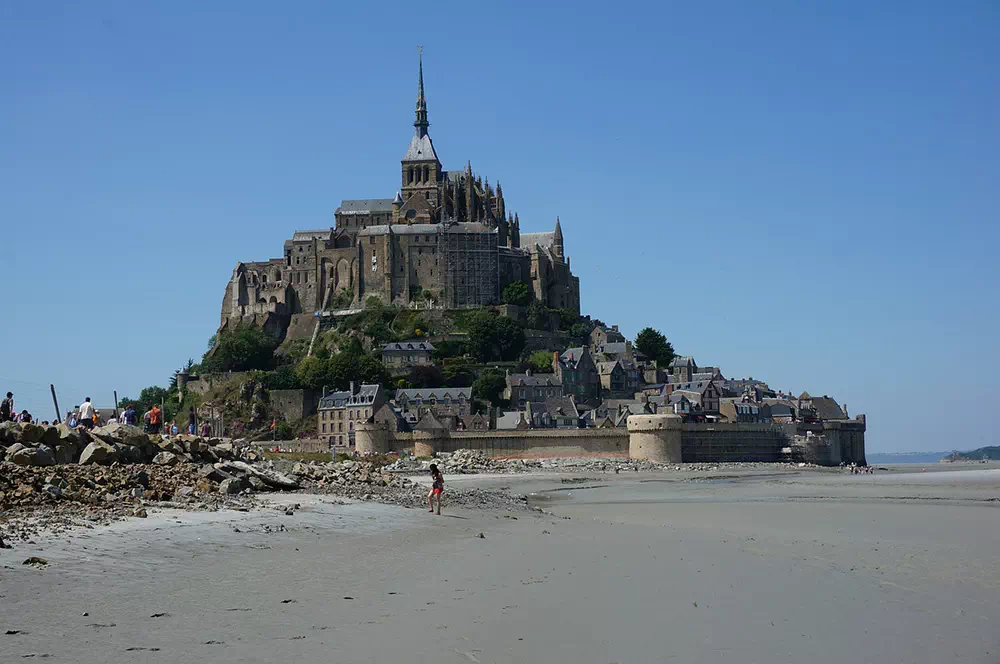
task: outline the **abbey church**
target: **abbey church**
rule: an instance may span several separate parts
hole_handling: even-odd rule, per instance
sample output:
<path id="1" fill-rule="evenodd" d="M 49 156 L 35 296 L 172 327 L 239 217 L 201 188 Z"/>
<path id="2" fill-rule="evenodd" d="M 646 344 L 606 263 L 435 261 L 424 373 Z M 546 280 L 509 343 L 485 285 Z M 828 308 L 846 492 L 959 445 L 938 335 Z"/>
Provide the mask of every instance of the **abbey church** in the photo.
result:
<path id="1" fill-rule="evenodd" d="M 468 160 L 462 170 L 444 170 L 430 136 L 421 60 L 412 137 L 401 160 L 401 184 L 393 198 L 343 200 L 335 213 L 335 226 L 330 229 L 297 231 L 284 244 L 283 256 L 263 262 L 239 262 L 226 289 L 222 310 L 222 329 L 244 323 L 258 324 L 282 336 L 298 316 L 361 306 L 370 297 L 401 306 L 431 306 L 449 308 L 467 308 L 499 303 L 503 287 L 518 279 L 530 284 L 537 299 L 550 307 L 580 311 L 579 279 L 572 274 L 559 219 L 551 232 L 521 233 L 519 216 L 509 210 L 498 180 L 495 187 L 474 172 Z"/>

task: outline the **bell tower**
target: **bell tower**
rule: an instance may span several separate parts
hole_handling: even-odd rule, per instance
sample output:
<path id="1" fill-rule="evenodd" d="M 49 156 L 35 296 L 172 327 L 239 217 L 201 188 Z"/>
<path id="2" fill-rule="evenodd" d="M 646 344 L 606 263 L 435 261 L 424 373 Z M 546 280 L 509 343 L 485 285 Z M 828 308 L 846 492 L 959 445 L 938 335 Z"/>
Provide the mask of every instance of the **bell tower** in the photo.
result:
<path id="1" fill-rule="evenodd" d="M 415 109 L 414 134 L 401 163 L 401 189 L 404 208 L 413 203 L 412 197 L 417 196 L 423 199 L 430 208 L 436 210 L 440 204 L 440 193 L 438 185 L 442 170 L 428 132 L 429 122 L 424 86 L 422 64 L 422 46 L 419 57 L 418 90 Z M 436 219 L 438 215 L 431 215 Z"/>

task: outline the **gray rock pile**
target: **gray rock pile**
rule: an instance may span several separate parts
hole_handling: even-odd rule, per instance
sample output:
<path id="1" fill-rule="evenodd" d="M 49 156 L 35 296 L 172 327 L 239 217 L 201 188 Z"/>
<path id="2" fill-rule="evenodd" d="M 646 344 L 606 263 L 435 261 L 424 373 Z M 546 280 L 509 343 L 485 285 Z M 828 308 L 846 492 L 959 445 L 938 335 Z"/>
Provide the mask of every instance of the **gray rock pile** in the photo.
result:
<path id="1" fill-rule="evenodd" d="M 235 458 L 233 444 L 217 439 L 206 439 L 196 436 L 180 435 L 166 440 L 158 435 L 151 436 L 139 428 L 114 422 L 88 431 L 81 428 L 72 429 L 63 423 L 53 426 L 42 426 L 34 424 L 7 422 L 0 424 L 0 460 L 21 466 L 49 466 L 69 464 L 90 465 L 135 464 L 153 463 L 170 466 L 183 462 L 196 462 L 211 463 Z"/>

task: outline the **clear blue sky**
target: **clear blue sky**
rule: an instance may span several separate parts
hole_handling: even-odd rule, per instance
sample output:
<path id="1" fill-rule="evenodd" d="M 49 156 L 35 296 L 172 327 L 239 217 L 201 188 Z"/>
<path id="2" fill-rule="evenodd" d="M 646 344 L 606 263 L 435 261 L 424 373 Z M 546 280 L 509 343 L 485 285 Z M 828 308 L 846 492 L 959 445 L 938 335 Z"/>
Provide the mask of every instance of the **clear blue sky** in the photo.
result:
<path id="1" fill-rule="evenodd" d="M 56 383 L 64 408 L 90 394 L 101 406 L 150 384 L 163 384 L 189 357 L 198 360 L 216 327 L 226 281 L 237 261 L 275 258 L 294 229 L 329 227 L 341 198 L 392 197 L 398 185 L 399 162 L 412 132 L 417 44 L 423 44 L 431 134 L 445 168 L 472 167 L 502 186 L 525 231 L 549 230 L 559 214 L 587 313 L 619 326 L 630 336 L 647 324 L 666 332 L 678 351 L 735 376 L 753 375 L 780 389 L 828 394 L 869 416 L 870 451 L 964 449 L 998 442 L 990 418 L 1000 389 L 998 240 L 1000 236 L 1000 6 L 995 2 L 775 2 L 527 3 L 22 2 L 0 1 L 0 250 L 6 305 L 0 332 L 0 389 L 17 391 L 22 405 L 51 418 L 46 385 Z"/>

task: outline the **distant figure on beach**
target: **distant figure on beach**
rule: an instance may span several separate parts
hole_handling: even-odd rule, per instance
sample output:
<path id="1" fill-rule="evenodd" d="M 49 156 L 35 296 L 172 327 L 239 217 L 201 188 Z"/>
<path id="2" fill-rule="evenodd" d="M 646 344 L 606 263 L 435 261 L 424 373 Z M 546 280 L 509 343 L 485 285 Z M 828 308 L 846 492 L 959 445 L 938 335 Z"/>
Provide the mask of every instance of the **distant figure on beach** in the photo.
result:
<path id="1" fill-rule="evenodd" d="M 174 420 L 171 425 L 170 430 L 170 434 L 173 435 L 177 435 L 180 431 L 178 426 L 176 420 Z"/>
<path id="2" fill-rule="evenodd" d="M 16 412 L 14 408 L 13 392 L 7 392 L 6 397 L 0 404 L 0 422 L 6 422 L 14 419 L 14 413 Z"/>
<path id="3" fill-rule="evenodd" d="M 91 402 L 91 398 L 87 397 L 79 409 L 79 422 L 84 428 L 89 430 L 94 428 L 94 418 L 95 410 Z"/>
<path id="4" fill-rule="evenodd" d="M 211 432 L 209 424 L 207 421 L 203 421 L 201 428 L 201 437 L 205 438 L 209 437 Z"/>
<path id="5" fill-rule="evenodd" d="M 30 413 L 25 409 L 17 416 L 17 421 L 23 423 L 32 423 L 32 417 Z"/>
<path id="6" fill-rule="evenodd" d="M 188 421 L 188 432 L 191 436 L 196 434 L 196 428 L 197 418 L 195 410 L 193 406 L 189 408 Z"/>
<path id="7" fill-rule="evenodd" d="M 428 497 L 429 512 L 434 512 L 434 502 L 436 497 L 437 503 L 437 515 L 441 515 L 441 497 L 444 487 L 444 478 L 442 472 L 438 469 L 437 465 L 432 463 L 430 466 L 430 471 L 433 483 L 430 491 Z"/>

